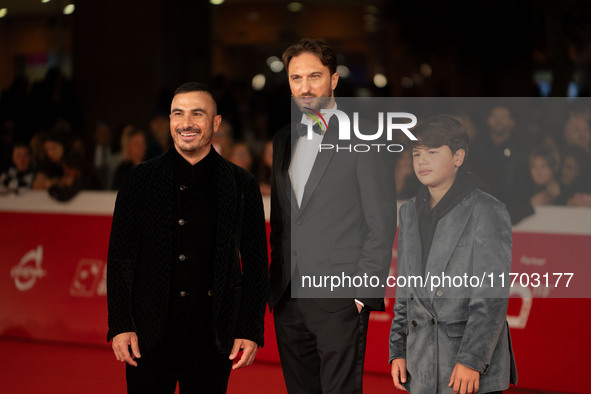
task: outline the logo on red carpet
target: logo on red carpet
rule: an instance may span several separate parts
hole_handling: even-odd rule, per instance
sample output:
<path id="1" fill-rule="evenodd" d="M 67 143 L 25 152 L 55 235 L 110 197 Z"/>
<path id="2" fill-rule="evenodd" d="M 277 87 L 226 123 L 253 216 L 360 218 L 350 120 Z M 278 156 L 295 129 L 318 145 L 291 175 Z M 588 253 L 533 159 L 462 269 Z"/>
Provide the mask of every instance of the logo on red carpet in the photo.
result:
<path id="1" fill-rule="evenodd" d="M 14 281 L 16 288 L 20 291 L 28 291 L 34 286 L 37 280 L 47 275 L 47 272 L 42 268 L 43 252 L 43 248 L 40 244 L 37 248 L 28 252 L 23 256 L 18 264 L 11 269 L 10 274 Z"/>
<path id="2" fill-rule="evenodd" d="M 106 276 L 106 265 L 102 260 L 92 259 L 81 259 L 79 262 L 69 291 L 71 296 L 84 297 L 91 297 L 95 295 L 106 295 L 106 290 L 105 282 Z"/>

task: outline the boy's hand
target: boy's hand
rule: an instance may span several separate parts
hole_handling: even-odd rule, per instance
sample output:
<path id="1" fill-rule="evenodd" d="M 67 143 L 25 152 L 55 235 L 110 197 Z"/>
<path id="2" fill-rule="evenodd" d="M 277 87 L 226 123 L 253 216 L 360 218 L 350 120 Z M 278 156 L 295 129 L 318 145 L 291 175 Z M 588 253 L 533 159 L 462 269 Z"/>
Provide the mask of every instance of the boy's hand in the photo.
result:
<path id="1" fill-rule="evenodd" d="M 468 394 L 477 393 L 479 388 L 479 379 L 480 373 L 473 369 L 465 366 L 461 364 L 457 363 L 454 368 L 448 385 L 449 387 L 453 386 L 453 394 Z"/>
<path id="2" fill-rule="evenodd" d="M 406 384 L 406 362 L 404 358 L 399 358 L 392 361 L 391 373 L 393 380 L 395 388 L 405 391 L 407 390 L 402 386 L 401 382 Z"/>

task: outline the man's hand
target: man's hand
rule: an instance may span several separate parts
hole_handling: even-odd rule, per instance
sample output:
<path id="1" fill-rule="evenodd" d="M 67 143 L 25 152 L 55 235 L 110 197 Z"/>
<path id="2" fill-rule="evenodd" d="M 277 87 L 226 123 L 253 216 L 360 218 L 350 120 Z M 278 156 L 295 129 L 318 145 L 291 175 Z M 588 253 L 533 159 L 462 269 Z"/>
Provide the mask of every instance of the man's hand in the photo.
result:
<path id="1" fill-rule="evenodd" d="M 406 383 L 406 362 L 404 358 L 399 358 L 392 361 L 391 373 L 393 380 L 395 388 L 400 390 L 407 391 L 406 390 L 401 383 Z"/>
<path id="2" fill-rule="evenodd" d="M 471 368 L 465 366 L 461 364 L 457 363 L 454 368 L 448 386 L 451 387 L 453 386 L 453 394 L 466 394 L 477 393 L 479 388 L 479 372 Z"/>
<path id="3" fill-rule="evenodd" d="M 237 369 L 241 368 L 246 367 L 252 364 L 255 358 L 256 354 L 258 350 L 258 346 L 255 342 L 245 339 L 240 339 L 238 338 L 234 340 L 234 344 L 229 358 L 231 360 L 235 360 L 241 350 L 243 351 L 241 358 L 232 366 L 232 369 Z"/>
<path id="4" fill-rule="evenodd" d="M 138 338 L 135 332 L 124 332 L 113 337 L 112 342 L 112 346 L 115 356 L 117 360 L 122 362 L 126 362 L 131 365 L 137 367 L 137 362 L 133 360 L 141 357 L 140 350 L 139 352 Z M 132 354 L 130 354 L 129 350 L 129 346 L 131 346 Z"/>

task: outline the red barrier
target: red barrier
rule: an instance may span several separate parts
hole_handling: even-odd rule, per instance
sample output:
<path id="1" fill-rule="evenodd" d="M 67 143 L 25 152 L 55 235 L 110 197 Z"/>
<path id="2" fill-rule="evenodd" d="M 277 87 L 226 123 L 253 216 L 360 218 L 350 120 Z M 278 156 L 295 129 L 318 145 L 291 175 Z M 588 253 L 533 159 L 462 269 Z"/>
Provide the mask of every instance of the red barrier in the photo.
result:
<path id="1" fill-rule="evenodd" d="M 15 202 L 7 208 L 6 200 L 0 200 L 0 336 L 60 341 L 65 342 L 108 345 L 106 341 L 107 317 L 105 279 L 108 242 L 114 196 L 106 197 L 111 202 L 100 208 L 92 202 L 90 211 L 96 210 L 99 214 L 91 214 L 78 206 L 87 206 L 82 195 L 70 206 L 45 201 L 46 206 L 36 203 L 21 209 L 22 201 Z M 591 298 L 572 299 L 532 298 L 535 289 L 514 291 L 508 313 L 519 375 L 519 387 L 564 392 L 588 392 L 586 376 L 591 345 L 587 332 L 591 324 Z M 565 234 L 551 234 L 514 231 L 513 272 L 563 272 L 576 261 L 587 264 L 591 230 L 587 235 Z M 387 312 L 372 313 L 368 337 L 366 371 L 389 373 L 388 356 L 388 339 L 393 303 L 391 297 L 387 302 Z M 266 313 L 266 345 L 257 356 L 259 360 L 278 361 L 272 316 Z M 588 287 L 588 275 L 578 272 L 572 282 Z M 591 223 L 591 210 L 577 212 L 588 216 L 587 220 Z M 44 201 L 44 194 L 34 197 Z"/>

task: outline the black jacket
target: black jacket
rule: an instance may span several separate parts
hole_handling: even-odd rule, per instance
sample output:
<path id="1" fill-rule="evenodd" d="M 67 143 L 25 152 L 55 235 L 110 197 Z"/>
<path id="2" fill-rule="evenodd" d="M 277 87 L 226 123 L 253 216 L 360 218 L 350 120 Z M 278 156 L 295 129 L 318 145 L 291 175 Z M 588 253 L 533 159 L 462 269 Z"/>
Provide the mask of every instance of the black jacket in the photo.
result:
<path id="1" fill-rule="evenodd" d="M 173 218 L 173 167 L 172 152 L 171 151 L 138 166 L 127 177 L 117 196 L 110 238 L 107 270 L 108 328 L 107 340 L 122 332 L 136 332 L 143 348 L 153 347 L 162 337 L 168 315 L 171 278 Z M 216 153 L 217 165 L 217 228 L 213 286 L 212 290 L 213 322 L 216 344 L 220 351 L 230 353 L 235 337 L 249 339 L 262 346 L 265 308 L 268 290 L 268 260 L 266 232 L 263 205 L 258 184 L 250 173 L 224 159 Z"/>

